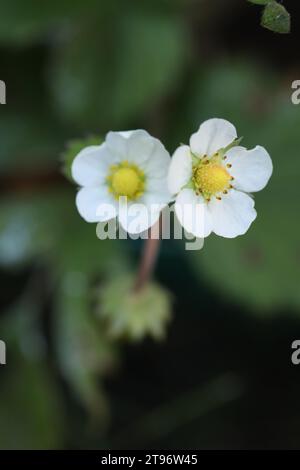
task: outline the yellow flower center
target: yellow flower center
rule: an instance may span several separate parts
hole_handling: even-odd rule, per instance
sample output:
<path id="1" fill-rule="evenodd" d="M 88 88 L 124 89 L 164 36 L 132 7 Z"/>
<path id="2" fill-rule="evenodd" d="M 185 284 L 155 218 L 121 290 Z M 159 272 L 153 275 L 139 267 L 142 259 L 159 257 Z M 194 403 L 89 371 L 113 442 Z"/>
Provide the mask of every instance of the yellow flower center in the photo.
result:
<path id="1" fill-rule="evenodd" d="M 203 194 L 205 198 L 209 199 L 211 195 L 213 195 L 222 192 L 230 187 L 231 176 L 222 164 L 206 161 L 195 168 L 194 167 L 193 181 L 195 186 L 197 190 Z"/>
<path id="2" fill-rule="evenodd" d="M 126 161 L 124 161 L 118 165 L 114 165 L 110 167 L 111 173 L 107 178 L 107 182 L 109 187 L 109 191 L 113 193 L 114 197 L 117 199 L 122 196 L 126 197 L 131 200 L 137 199 L 143 194 L 144 190 L 144 174 L 135 164 L 130 164 Z"/>

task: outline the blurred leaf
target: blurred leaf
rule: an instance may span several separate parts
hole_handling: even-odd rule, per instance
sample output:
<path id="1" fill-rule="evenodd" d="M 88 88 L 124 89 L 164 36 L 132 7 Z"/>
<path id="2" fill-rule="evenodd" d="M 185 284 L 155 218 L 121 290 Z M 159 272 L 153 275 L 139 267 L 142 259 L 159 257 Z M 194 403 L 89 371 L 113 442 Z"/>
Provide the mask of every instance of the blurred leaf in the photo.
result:
<path id="1" fill-rule="evenodd" d="M 188 51 L 187 38 L 182 24 L 176 19 L 169 16 L 162 17 L 148 14 L 142 16 L 135 13 L 124 23 L 119 45 L 118 79 L 116 85 L 114 98 L 115 102 L 114 106 L 117 122 L 133 118 L 153 104 L 158 103 L 162 96 L 172 93 L 176 88 Z"/>
<path id="2" fill-rule="evenodd" d="M 20 358 L 17 362 L 12 362 L 12 355 L 10 355 L 10 364 L 6 373 L 0 383 L 1 402 L 0 403 L 0 443 L 1 449 L 55 449 L 62 448 L 63 444 L 63 433 L 64 433 L 61 403 L 55 384 L 47 369 L 43 363 L 33 363 Z"/>
<path id="3" fill-rule="evenodd" d="M 128 261 L 126 251 L 119 240 L 98 240 L 96 233 L 96 225 L 86 223 L 78 214 L 75 203 L 75 190 L 70 191 L 55 189 L 42 192 L 38 192 L 33 195 L 26 193 L 19 197 L 1 199 L 0 208 L 0 265 L 8 266 L 23 265 L 35 259 L 47 261 L 51 264 L 56 274 L 66 270 L 79 271 L 93 276 L 113 271 L 120 262 L 125 266 Z"/>
<path id="4" fill-rule="evenodd" d="M 44 72 L 46 56 L 43 49 L 36 48 L 21 50 L 14 48 L 4 48 L 1 57 L 1 69 L 3 66 L 3 78 L 7 85 L 7 106 L 0 106 L 0 173 L 9 174 L 19 171 L 21 175 L 31 173 L 37 174 L 57 167 L 57 155 L 66 139 L 66 130 L 62 128 L 61 124 L 54 110 L 44 82 Z"/>
<path id="5" fill-rule="evenodd" d="M 1 373 L 0 390 L 1 397 L 0 408 L 0 445 L 2 449 L 55 449 L 62 448 L 65 432 L 62 397 L 54 377 L 47 361 L 47 343 L 42 331 L 40 315 L 43 299 L 40 293 L 39 276 L 33 275 L 26 286 L 21 299 L 17 301 L 1 319 L 1 337 L 5 339 L 7 347 L 7 364 Z"/>
<path id="6" fill-rule="evenodd" d="M 3 173 L 12 173 L 13 171 L 28 172 L 32 171 L 35 173 L 46 168 L 53 168 L 56 164 L 57 154 L 62 143 L 61 138 L 54 123 L 48 116 L 44 116 L 43 113 L 16 112 L 7 112 L 0 115 L 0 171 Z"/>
<path id="7" fill-rule="evenodd" d="M 134 283 L 129 273 L 122 276 L 116 277 L 109 281 L 100 288 L 99 303 L 99 317 L 105 319 L 107 323 L 109 335 L 113 338 L 126 337 L 135 341 L 143 339 L 144 336 L 150 335 L 156 339 L 161 339 L 164 337 L 166 328 L 171 316 L 171 309 L 170 294 L 160 286 L 152 282 L 147 284 L 141 291 L 137 292 L 132 291 Z"/>
<path id="8" fill-rule="evenodd" d="M 46 355 L 45 340 L 39 328 L 38 316 L 40 312 L 40 304 L 36 288 L 32 282 L 27 287 L 25 294 L 6 314 L 1 321 L 1 334 L 7 345 L 7 369 L 3 370 L 5 374 L 0 382 L 0 391 L 1 395 L 0 412 L 1 419 L 0 423 L 1 449 L 44 449 L 59 448 L 63 446 L 64 425 L 62 411 L 62 398 L 46 361 Z"/>
<path id="9" fill-rule="evenodd" d="M 26 360 L 35 361 L 40 361 L 46 357 L 47 349 L 47 343 L 41 328 L 41 316 L 43 309 L 43 297 L 44 293 L 40 277 L 40 273 L 37 269 L 29 278 L 23 288 L 20 298 L 16 299 L 6 312 L 1 323 L 1 331 L 10 347 L 18 350 Z"/>
<path id="10" fill-rule="evenodd" d="M 78 153 L 84 148 L 90 146 L 99 145 L 103 142 L 101 138 L 93 136 L 83 139 L 75 139 L 67 143 L 67 147 L 62 156 L 63 166 L 62 170 L 66 178 L 73 182 L 71 170 L 72 165 L 73 161 Z"/>
<path id="11" fill-rule="evenodd" d="M 105 27 L 95 29 L 90 25 L 81 31 L 77 32 L 65 45 L 61 45 L 54 56 L 54 62 L 50 71 L 51 75 L 50 83 L 55 103 L 62 118 L 81 129 L 90 132 L 97 132 L 111 116 L 112 102 L 112 89 L 116 74 L 114 67 L 114 54 L 112 50 L 113 34 L 111 30 L 107 32 Z"/>
<path id="12" fill-rule="evenodd" d="M 63 224 L 65 229 L 59 243 L 56 248 L 53 258 L 57 272 L 63 272 L 66 270 L 77 272 L 89 275 L 92 279 L 99 277 L 106 276 L 106 274 L 125 269 L 128 264 L 129 260 L 126 241 L 112 240 L 101 240 L 96 237 L 96 224 L 87 224 L 79 215 L 75 207 L 75 193 L 73 201 L 71 198 L 73 216 L 65 220 Z"/>
<path id="13" fill-rule="evenodd" d="M 39 255 L 49 255 L 62 231 L 61 218 L 67 201 L 65 197 L 65 192 L 55 191 L 56 192 L 38 193 L 33 196 L 29 194 L 23 194 L 21 198 L 15 197 L 2 199 L 1 203 L 0 230 L 0 264 L 8 266 L 16 264 L 22 264 L 26 263 Z"/>
<path id="14" fill-rule="evenodd" d="M 62 372 L 78 399 L 87 409 L 92 417 L 106 421 L 108 412 L 106 398 L 101 386 L 101 376 L 111 370 L 115 363 L 116 353 L 113 346 L 100 328 L 92 314 L 89 299 L 88 278 L 81 273 L 71 272 L 66 272 L 62 280 L 62 287 L 56 306 L 56 324 L 55 328 L 56 344 L 59 363 Z"/>
<path id="15" fill-rule="evenodd" d="M 37 0 L 26 0 L 26 2 L 19 0 L 2 0 L 1 5 L 0 28 L 0 39 L 2 42 L 15 43 L 19 45 L 30 43 L 43 37 L 54 28 L 60 27 L 65 28 L 72 19 L 79 18 L 95 11 L 98 3 L 97 0 L 87 0 L 83 2 L 80 0 L 74 0 L 70 2 L 67 0 L 53 0 L 50 2 L 44 2 L 41 9 L 41 3 Z"/>
<path id="16" fill-rule="evenodd" d="M 269 1 L 265 7 L 263 13 L 261 22 L 264 27 L 273 31 L 279 33 L 285 34 L 290 32 L 291 24 L 291 20 L 290 15 L 284 6 L 275 1 Z"/>
<path id="17" fill-rule="evenodd" d="M 183 101 L 180 107 L 180 120 L 176 113 L 170 123 L 170 130 L 171 138 L 170 147 L 175 149 L 181 142 L 187 143 L 192 132 L 196 131 L 201 123 L 207 119 L 217 117 L 224 118 L 234 123 L 238 123 L 238 135 L 245 135 L 249 140 L 249 133 L 255 137 L 255 124 L 259 121 L 262 126 L 266 119 L 266 114 L 273 101 L 273 95 L 277 92 L 278 80 L 275 74 L 271 75 L 250 61 L 239 60 L 226 61 L 222 60 L 217 65 L 213 65 L 205 72 L 201 69 L 196 70 L 186 87 Z"/>
<path id="18" fill-rule="evenodd" d="M 115 354 L 105 336 L 105 332 L 99 328 L 91 313 L 92 309 L 89 300 L 92 294 L 91 285 L 96 276 L 105 276 L 109 270 L 111 274 L 119 264 L 126 265 L 126 254 L 120 248 L 118 240 L 101 241 L 97 238 L 95 225 L 85 223 L 80 217 L 75 208 L 75 192 L 56 190 L 42 193 L 23 195 L 22 201 L 18 198 L 2 200 L 0 235 L 0 261 L 6 265 L 24 264 L 35 258 L 46 261 L 51 268 L 53 278 L 62 285 L 54 302 L 57 306 L 57 324 L 55 342 L 59 341 L 58 348 L 61 367 L 66 378 L 79 398 L 94 416 L 104 418 L 107 411 L 106 400 L 99 382 L 101 374 L 109 370 L 114 361 Z M 39 289 L 34 288 L 34 300 L 29 309 L 32 314 L 29 319 L 22 315 L 14 318 L 15 331 L 21 332 L 24 353 L 35 355 L 40 343 L 35 331 L 35 311 Z M 30 299 L 24 300 L 22 312 L 27 311 L 26 304 Z"/>
<path id="19" fill-rule="evenodd" d="M 213 411 L 218 408 L 223 406 L 229 402 L 237 400 L 244 393 L 244 385 L 239 378 L 232 373 L 226 373 L 197 388 L 196 387 L 182 395 L 176 394 L 172 402 L 169 400 L 165 403 L 161 403 L 158 407 L 153 409 L 145 415 L 141 417 L 135 422 L 130 422 L 129 426 L 114 437 L 114 448 L 129 447 L 134 435 L 134 442 L 140 443 L 141 445 L 145 442 L 161 442 L 165 436 L 169 436 L 179 428 L 183 428 L 191 421 L 196 421 L 197 417 L 203 418 L 204 415 Z"/>
<path id="20" fill-rule="evenodd" d="M 98 130 L 118 127 L 129 121 L 139 118 L 165 95 L 175 89 L 183 63 L 187 54 L 187 41 L 182 24 L 170 16 L 160 17 L 150 13 L 134 13 L 129 9 L 126 15 L 116 16 L 113 30 L 104 23 L 100 29 L 98 23 L 80 31 L 59 51 L 53 64 L 51 84 L 55 101 L 66 120 L 81 129 Z"/>

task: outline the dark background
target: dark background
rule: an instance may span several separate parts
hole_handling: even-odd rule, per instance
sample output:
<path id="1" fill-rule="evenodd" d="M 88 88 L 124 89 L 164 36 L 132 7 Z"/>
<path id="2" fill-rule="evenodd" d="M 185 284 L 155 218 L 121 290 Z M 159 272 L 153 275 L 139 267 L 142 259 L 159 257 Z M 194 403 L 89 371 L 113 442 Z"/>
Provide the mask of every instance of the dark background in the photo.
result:
<path id="1" fill-rule="evenodd" d="M 208 449 L 299 448 L 300 394 L 300 366 L 291 365 L 291 341 L 300 338 L 299 239 L 300 108 L 291 103 L 291 82 L 300 78 L 299 47 L 299 2 L 283 1 L 292 18 L 292 33 L 279 35 L 260 27 L 261 8 L 244 0 L 149 0 L 141 1 L 101 0 L 40 2 L 36 1 L 2 0 L 0 4 L 0 78 L 7 84 L 7 104 L 0 107 L 0 171 L 1 196 L 0 211 L 0 338 L 7 343 L 7 365 L 0 368 L 0 445 L 1 449 L 82 448 Z M 163 241 L 155 278 L 172 296 L 172 318 L 164 340 L 157 342 L 147 336 L 140 342 L 110 338 L 102 324 L 97 323 L 95 311 L 101 309 L 97 293 L 114 272 L 136 269 L 142 246 L 140 241 L 100 242 L 95 235 L 95 226 L 84 223 L 74 205 L 76 188 L 62 174 L 62 153 L 69 140 L 96 135 L 101 139 L 107 131 L 141 128 L 162 139 L 170 153 L 193 133 L 204 119 L 220 117 L 233 121 L 248 148 L 260 143 L 269 150 L 274 163 L 274 173 L 269 186 L 255 197 L 258 217 L 246 235 L 230 241 L 211 235 L 200 252 L 187 252 L 179 241 Z"/>

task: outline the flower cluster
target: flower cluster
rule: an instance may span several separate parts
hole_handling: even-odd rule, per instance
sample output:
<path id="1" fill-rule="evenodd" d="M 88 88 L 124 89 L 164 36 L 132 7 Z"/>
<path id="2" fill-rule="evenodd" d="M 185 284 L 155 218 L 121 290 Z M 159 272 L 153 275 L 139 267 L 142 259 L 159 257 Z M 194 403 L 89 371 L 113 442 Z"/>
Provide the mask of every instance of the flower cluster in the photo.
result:
<path id="1" fill-rule="evenodd" d="M 210 119 L 202 124 L 197 132 L 191 136 L 189 145 L 181 145 L 171 157 L 161 142 L 143 130 L 120 132 L 109 132 L 103 145 L 86 147 L 74 159 L 72 167 L 72 176 L 81 187 L 77 195 L 76 202 L 79 213 L 87 222 L 104 222 L 117 217 L 123 228 L 130 233 L 139 233 L 145 231 L 157 221 L 163 208 L 175 199 L 175 212 L 179 221 L 186 231 L 199 238 L 206 237 L 212 232 L 224 237 L 231 238 L 244 234 L 256 217 L 253 198 L 250 193 L 261 190 L 267 183 L 272 173 L 272 162 L 268 153 L 263 147 L 257 146 L 250 151 L 241 146 L 234 126 L 224 119 Z M 134 225 L 130 224 L 129 209 L 135 205 L 143 209 L 139 215 L 139 223 Z"/>

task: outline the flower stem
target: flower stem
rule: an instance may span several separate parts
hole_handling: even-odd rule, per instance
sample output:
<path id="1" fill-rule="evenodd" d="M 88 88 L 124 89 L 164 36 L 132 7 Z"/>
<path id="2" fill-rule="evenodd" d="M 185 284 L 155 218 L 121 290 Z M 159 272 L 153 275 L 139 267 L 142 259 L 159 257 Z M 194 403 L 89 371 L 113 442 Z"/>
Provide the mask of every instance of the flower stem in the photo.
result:
<path id="1" fill-rule="evenodd" d="M 160 239 L 159 235 L 160 231 L 160 219 L 148 230 L 148 237 L 145 242 L 137 276 L 135 281 L 134 292 L 136 293 L 140 292 L 150 279 L 153 272 L 158 254 L 160 243 Z"/>

